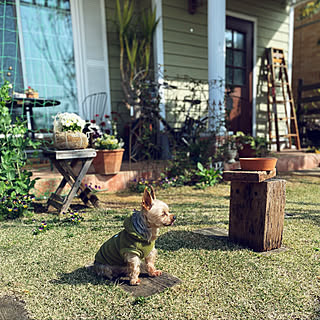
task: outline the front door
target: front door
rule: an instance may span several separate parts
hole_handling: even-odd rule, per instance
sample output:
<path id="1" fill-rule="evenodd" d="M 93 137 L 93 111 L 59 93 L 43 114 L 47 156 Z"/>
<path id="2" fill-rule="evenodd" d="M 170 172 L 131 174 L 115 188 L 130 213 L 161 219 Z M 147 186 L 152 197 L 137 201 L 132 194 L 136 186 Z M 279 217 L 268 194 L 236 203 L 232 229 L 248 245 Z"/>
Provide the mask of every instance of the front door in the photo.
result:
<path id="1" fill-rule="evenodd" d="M 229 119 L 228 128 L 229 131 L 242 131 L 248 134 L 252 134 L 252 88 L 253 66 L 253 23 L 249 21 L 244 20 L 233 17 L 227 16 L 226 25 L 226 31 L 225 35 L 226 39 L 226 86 L 228 95 L 233 99 L 227 99 L 227 109 L 229 108 L 230 115 Z"/>

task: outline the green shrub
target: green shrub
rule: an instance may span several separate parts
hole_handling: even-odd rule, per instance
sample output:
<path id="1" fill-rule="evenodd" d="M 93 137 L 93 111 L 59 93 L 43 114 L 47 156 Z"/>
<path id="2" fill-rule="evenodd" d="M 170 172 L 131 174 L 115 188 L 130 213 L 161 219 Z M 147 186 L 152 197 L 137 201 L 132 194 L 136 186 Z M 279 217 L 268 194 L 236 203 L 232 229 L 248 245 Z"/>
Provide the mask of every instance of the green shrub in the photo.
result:
<path id="1" fill-rule="evenodd" d="M 10 88 L 9 82 L 5 81 L 0 90 L 0 196 L 0 219 L 16 218 L 21 216 L 29 210 L 34 196 L 29 194 L 35 183 L 31 178 L 32 173 L 24 169 L 27 162 L 27 156 L 25 150 L 30 147 L 35 148 L 38 144 L 34 142 L 26 135 L 27 129 L 25 123 L 18 119 L 14 124 L 11 118 L 6 102 L 10 100 L 9 92 Z"/>
<path id="2" fill-rule="evenodd" d="M 199 161 L 197 165 L 198 170 L 194 173 L 199 177 L 199 182 L 195 185 L 200 188 L 205 188 L 209 186 L 213 186 L 219 182 L 222 178 L 221 171 L 214 168 L 213 167 L 208 169 L 203 166 Z"/>
<path id="3" fill-rule="evenodd" d="M 179 171 L 177 167 L 172 167 L 168 169 L 163 173 L 161 173 L 160 178 L 156 180 L 146 179 L 142 178 L 131 181 L 129 185 L 129 189 L 134 192 L 142 193 L 146 187 L 152 186 L 157 187 L 163 189 L 167 189 L 173 187 L 179 187 L 187 185 L 194 186 L 197 188 L 201 188 L 203 189 L 207 187 L 213 186 L 221 181 L 222 178 L 221 171 L 213 168 L 208 169 L 198 161 L 196 169 L 195 167 L 186 169 L 181 166 Z M 212 159 L 209 158 L 209 167 Z M 176 174 L 179 172 L 184 172 L 184 174 Z"/>

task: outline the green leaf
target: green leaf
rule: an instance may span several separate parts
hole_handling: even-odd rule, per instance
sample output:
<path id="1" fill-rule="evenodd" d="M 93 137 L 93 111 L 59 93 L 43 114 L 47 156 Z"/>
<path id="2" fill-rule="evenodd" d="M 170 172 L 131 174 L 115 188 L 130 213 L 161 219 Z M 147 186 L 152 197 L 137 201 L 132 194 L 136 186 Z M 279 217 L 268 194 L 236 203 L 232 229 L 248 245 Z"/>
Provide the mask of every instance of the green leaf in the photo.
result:
<path id="1" fill-rule="evenodd" d="M 201 171 L 205 170 L 204 169 L 203 165 L 199 162 L 197 164 L 197 168 Z"/>

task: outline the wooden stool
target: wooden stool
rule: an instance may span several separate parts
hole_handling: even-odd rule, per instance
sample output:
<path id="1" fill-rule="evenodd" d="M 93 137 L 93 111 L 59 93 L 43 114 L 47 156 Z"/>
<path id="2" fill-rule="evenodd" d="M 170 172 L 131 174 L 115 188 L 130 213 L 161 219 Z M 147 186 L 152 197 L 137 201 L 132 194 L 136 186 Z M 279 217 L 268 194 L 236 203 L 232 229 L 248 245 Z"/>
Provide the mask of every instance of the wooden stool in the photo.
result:
<path id="1" fill-rule="evenodd" d="M 249 247 L 256 251 L 267 251 L 281 247 L 284 219 L 285 197 L 285 188 L 286 182 L 285 180 L 273 178 L 277 174 L 275 169 L 269 172 L 263 171 L 243 171 L 239 170 L 231 171 L 224 171 L 223 176 L 224 180 L 231 181 L 230 206 L 229 223 L 229 236 L 230 240 Z"/>
<path id="2" fill-rule="evenodd" d="M 86 206 L 90 200 L 94 207 L 99 207 L 99 199 L 93 194 L 91 190 L 82 183 L 82 181 L 88 170 L 91 164 L 93 159 L 96 155 L 96 151 L 93 149 L 80 149 L 78 150 L 44 150 L 43 154 L 51 160 L 53 164 L 62 175 L 63 179 L 54 193 L 53 192 L 47 202 L 48 207 L 51 206 L 58 209 L 59 213 L 66 213 L 74 197 L 77 193 Z M 71 189 L 66 197 L 62 197 L 61 193 L 67 183 L 70 185 Z M 75 172 L 75 168 L 78 163 L 82 163 L 79 172 Z"/>

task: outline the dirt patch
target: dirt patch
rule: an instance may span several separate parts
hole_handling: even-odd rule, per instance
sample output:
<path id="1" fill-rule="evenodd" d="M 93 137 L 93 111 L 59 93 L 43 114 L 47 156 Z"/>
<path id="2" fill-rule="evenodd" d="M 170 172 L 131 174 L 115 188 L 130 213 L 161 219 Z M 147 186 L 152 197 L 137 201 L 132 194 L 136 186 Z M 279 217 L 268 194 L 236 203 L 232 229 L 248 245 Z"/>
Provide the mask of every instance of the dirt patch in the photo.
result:
<path id="1" fill-rule="evenodd" d="M 22 301 L 17 300 L 15 297 L 7 296 L 2 296 L 4 297 L 0 297 L 0 320 L 29 320 L 28 314 L 25 308 L 25 303 Z"/>

